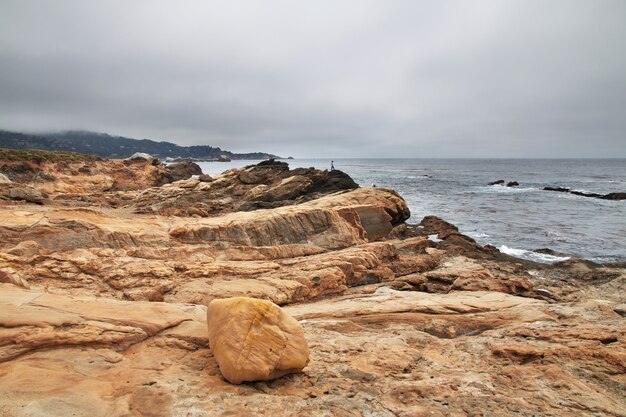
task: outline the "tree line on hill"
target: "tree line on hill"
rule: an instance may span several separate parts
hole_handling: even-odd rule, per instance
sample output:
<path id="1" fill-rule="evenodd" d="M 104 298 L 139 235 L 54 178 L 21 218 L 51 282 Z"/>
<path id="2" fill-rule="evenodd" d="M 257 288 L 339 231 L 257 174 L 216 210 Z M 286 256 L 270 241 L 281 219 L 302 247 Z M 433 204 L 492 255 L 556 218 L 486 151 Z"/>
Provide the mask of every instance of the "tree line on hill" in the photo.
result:
<path id="1" fill-rule="evenodd" d="M 151 154 L 160 158 L 184 158 L 204 160 L 245 159 L 268 159 L 281 157 L 271 154 L 262 152 L 244 153 L 235 153 L 207 145 L 181 146 L 168 142 L 159 142 L 147 139 L 136 139 L 86 131 L 70 131 L 55 133 L 41 133 L 33 134 L 5 131 L 0 130 L 0 148 L 21 149 L 38 149 L 76 152 L 95 155 L 106 158 L 126 158 L 138 152 Z"/>

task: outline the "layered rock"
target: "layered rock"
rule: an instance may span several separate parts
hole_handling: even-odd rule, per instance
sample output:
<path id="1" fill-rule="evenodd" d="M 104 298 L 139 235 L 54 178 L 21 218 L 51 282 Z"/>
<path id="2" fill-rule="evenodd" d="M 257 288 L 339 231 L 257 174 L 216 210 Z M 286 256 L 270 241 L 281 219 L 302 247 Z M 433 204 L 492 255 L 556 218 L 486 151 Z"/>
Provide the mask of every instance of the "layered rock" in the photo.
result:
<path id="1" fill-rule="evenodd" d="M 322 171 L 311 168 L 301 168 L 290 170 L 287 163 L 271 160 L 243 168 L 230 170 L 214 178 L 201 178 L 175 183 L 165 187 L 147 189 L 131 202 L 137 213 L 154 213 L 183 216 L 197 215 L 202 217 L 215 216 L 231 212 L 273 208 L 307 202 L 338 191 L 355 189 L 359 186 L 347 175 L 340 171 Z"/>
<path id="2" fill-rule="evenodd" d="M 312 170 L 291 170 L 274 162 L 230 171 L 214 178 L 203 176 L 143 190 L 128 190 L 134 170 L 142 187 L 155 186 L 151 173 L 163 168 L 145 159 L 129 161 L 94 161 L 79 159 L 66 161 L 63 169 L 78 169 L 75 176 L 58 170 L 40 171 L 36 180 L 13 176 L 0 190 L 0 259 L 0 416 L 58 416 L 285 415 L 373 415 L 387 416 L 452 415 L 626 415 L 626 403 L 623 398 L 626 351 L 624 314 L 626 275 L 623 265 L 600 265 L 574 258 L 551 266 L 513 258 L 461 234 L 456 227 L 431 215 L 418 224 L 405 224 L 410 212 L 401 197 L 391 190 L 354 188 L 341 174 Z M 310 363 L 300 372 L 269 381 L 233 385 L 223 379 L 207 337 L 207 307 L 215 299 L 242 296 L 271 300 L 299 322 L 309 347 Z M 9 198 L 8 188 L 19 186 L 48 193 L 41 204 Z M 106 191 L 104 168 L 127 167 L 113 176 L 126 191 Z M 272 364 L 261 380 L 302 366 Z M 59 161 L 43 161 L 41 166 L 51 167 Z M 230 333 L 216 330 L 215 340 Z M 233 382 L 246 380 L 236 373 Z"/>
<path id="3" fill-rule="evenodd" d="M 381 230 L 392 230 L 395 220 L 407 215 L 406 205 L 395 193 L 381 189 L 359 189 L 309 202 L 305 204 L 249 213 L 233 213 L 217 218 L 139 217 L 120 210 L 66 209 L 32 206 L 18 210 L 0 210 L 0 250 L 6 252 L 8 265 L 38 287 L 52 289 L 59 288 L 77 294 L 95 294 L 126 299 L 208 303 L 212 298 L 242 295 L 267 298 L 281 305 L 339 291 L 362 282 L 385 281 L 395 276 L 389 266 L 398 256 L 398 250 L 390 243 L 374 243 L 381 237 Z"/>
<path id="4" fill-rule="evenodd" d="M 52 198 L 59 197 L 65 200 L 82 197 L 82 201 L 93 201 L 101 204 L 103 200 L 98 199 L 100 193 L 107 191 L 136 191 L 188 178 L 202 173 L 198 165 L 192 162 L 182 162 L 167 166 L 151 156 L 130 158 L 126 160 L 104 160 L 95 156 L 78 154 L 69 152 L 0 150 L 0 173 L 8 180 L 34 189 L 39 192 L 50 194 Z"/>
<path id="5" fill-rule="evenodd" d="M 223 380 L 216 360 L 208 346 L 206 331 L 206 309 L 201 306 L 104 300 L 44 294 L 0 284 L 0 317 L 0 370 L 0 413 L 17 417 L 39 415 L 53 416 L 78 415 L 102 416 L 185 415 L 191 410 L 200 417 L 223 414 L 284 415 L 284 410 L 303 415 L 315 415 L 320 410 L 330 410 L 335 414 L 399 416 L 489 413 L 493 415 L 566 415 L 576 414 L 619 415 L 626 413 L 623 392 L 625 321 L 603 301 L 562 305 L 494 292 L 458 292 L 447 294 L 430 294 L 361 286 L 342 296 L 284 308 L 301 323 L 310 348 L 310 362 L 303 372 L 268 381 L 234 386 Z"/>

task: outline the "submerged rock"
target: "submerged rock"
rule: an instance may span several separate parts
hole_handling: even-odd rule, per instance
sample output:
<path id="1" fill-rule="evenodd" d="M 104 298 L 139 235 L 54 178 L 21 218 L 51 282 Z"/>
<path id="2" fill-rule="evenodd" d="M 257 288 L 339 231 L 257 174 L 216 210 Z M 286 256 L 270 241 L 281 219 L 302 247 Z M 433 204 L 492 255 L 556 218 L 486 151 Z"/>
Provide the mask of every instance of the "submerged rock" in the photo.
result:
<path id="1" fill-rule="evenodd" d="M 491 182 L 487 185 L 502 185 L 506 182 L 503 180 L 499 180 Z"/>
<path id="2" fill-rule="evenodd" d="M 264 381 L 274 379 L 287 374 L 300 371 L 309 363 L 309 353 L 302 327 L 297 320 L 285 313 L 281 308 L 269 301 L 244 297 L 214 300 L 208 306 L 207 319 L 209 342 L 211 350 L 225 379 L 236 385 L 246 381 Z"/>
<path id="3" fill-rule="evenodd" d="M 570 193 L 576 195 L 586 197 L 599 198 L 603 198 L 603 196 L 602 194 L 594 193 L 589 193 L 581 191 L 577 191 L 573 190 L 574 191 L 570 191 Z"/>
<path id="4" fill-rule="evenodd" d="M 570 192 L 570 190 L 569 188 L 559 187 L 552 187 L 547 186 L 542 189 L 548 191 L 565 192 Z"/>
<path id="5" fill-rule="evenodd" d="M 506 184 L 507 187 L 512 187 L 519 186 L 519 183 L 516 181 L 511 181 Z"/>
<path id="6" fill-rule="evenodd" d="M 606 194 L 600 198 L 610 200 L 626 200 L 626 192 L 617 192 L 613 193 Z"/>
<path id="7" fill-rule="evenodd" d="M 542 189 L 544 190 L 568 193 L 579 196 L 595 198 L 609 200 L 626 200 L 626 192 L 617 192 L 605 194 L 594 193 L 590 193 L 581 191 L 571 190 L 569 188 L 559 187 L 553 187 L 547 186 Z"/>

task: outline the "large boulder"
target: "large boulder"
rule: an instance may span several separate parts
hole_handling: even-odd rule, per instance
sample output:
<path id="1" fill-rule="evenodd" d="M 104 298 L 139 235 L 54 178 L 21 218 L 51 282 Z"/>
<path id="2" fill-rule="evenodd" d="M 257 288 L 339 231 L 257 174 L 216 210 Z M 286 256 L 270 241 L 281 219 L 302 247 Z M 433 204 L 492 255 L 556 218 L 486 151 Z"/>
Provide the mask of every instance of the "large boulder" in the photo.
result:
<path id="1" fill-rule="evenodd" d="M 236 297 L 232 298 L 212 300 L 208 307 L 207 318 L 209 342 L 211 350 L 225 379 L 236 385 L 246 381 L 267 381 L 291 373 L 300 371 L 307 365 L 309 358 L 308 346 L 301 326 L 298 321 L 284 312 L 280 307 L 269 301 L 245 297 Z"/>
<path id="2" fill-rule="evenodd" d="M 202 171 L 199 165 L 191 161 L 185 161 L 174 163 L 167 166 L 167 171 L 170 173 L 172 181 L 176 181 L 183 180 L 187 179 L 194 175 L 203 175 Z"/>

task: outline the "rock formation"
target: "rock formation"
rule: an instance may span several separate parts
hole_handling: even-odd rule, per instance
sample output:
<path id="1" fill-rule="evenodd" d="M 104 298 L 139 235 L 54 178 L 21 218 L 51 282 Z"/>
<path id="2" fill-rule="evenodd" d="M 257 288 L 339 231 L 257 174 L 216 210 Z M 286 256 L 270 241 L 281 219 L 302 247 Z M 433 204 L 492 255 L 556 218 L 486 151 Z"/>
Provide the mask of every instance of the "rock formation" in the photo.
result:
<path id="1" fill-rule="evenodd" d="M 626 200 L 626 192 L 616 192 L 605 194 L 593 193 L 571 190 L 569 188 L 559 187 L 551 187 L 547 186 L 542 189 L 548 191 L 553 191 L 566 193 L 570 193 L 574 195 L 586 197 L 597 198 L 607 200 Z"/>
<path id="2" fill-rule="evenodd" d="M 165 187 L 147 189 L 133 200 L 132 205 L 137 213 L 153 213 L 182 216 L 197 215 L 203 217 L 214 216 L 230 212 L 272 208 L 306 202 L 337 191 L 355 189 L 359 187 L 351 178 L 341 171 L 322 171 L 302 168 L 290 170 L 285 162 L 269 160 L 256 165 L 249 166 L 242 169 L 230 170 L 213 179 L 191 179 L 187 181 L 174 183 Z"/>
<path id="3" fill-rule="evenodd" d="M 356 415 L 402 416 L 493 415 L 625 415 L 626 325 L 624 318 L 626 271 L 623 265 L 601 265 L 575 258 L 551 265 L 516 259 L 466 237 L 454 226 L 432 215 L 415 224 L 406 224 L 409 212 L 404 200 L 392 190 L 354 187 L 339 171 L 293 170 L 276 162 L 229 171 L 213 178 L 202 176 L 157 186 L 154 179 L 165 178 L 165 166 L 140 161 L 60 160 L 36 162 L 31 159 L 6 161 L 0 170 L 12 182 L 0 186 L 0 416 L 69 416 Z M 208 347 L 229 331 L 207 338 L 207 305 L 229 297 L 252 297 L 271 301 L 300 323 L 309 348 L 309 364 L 301 371 L 275 379 L 233 385 L 222 378 L 220 357 Z M 14 186 L 42 192 L 43 204 L 9 197 Z M 278 368 L 301 369 L 301 363 Z"/>
<path id="4" fill-rule="evenodd" d="M 301 325 L 272 302 L 264 300 L 245 297 L 233 297 L 235 298 L 212 300 L 208 307 L 207 314 L 208 335 L 210 347 L 222 375 L 231 383 L 237 384 L 247 381 L 265 381 L 302 370 L 309 361 L 308 347 Z"/>
<path id="5" fill-rule="evenodd" d="M 28 186 L 56 198 L 65 200 L 82 197 L 83 201 L 92 201 L 105 192 L 117 191 L 121 192 L 143 190 L 152 186 L 157 186 L 201 174 L 201 170 L 197 164 L 188 161 L 169 165 L 162 164 L 158 159 L 146 154 L 136 156 L 123 160 L 104 160 L 98 157 L 67 152 L 43 151 L 20 151 L 0 149 L 0 173 L 9 180 L 22 186 Z"/>

